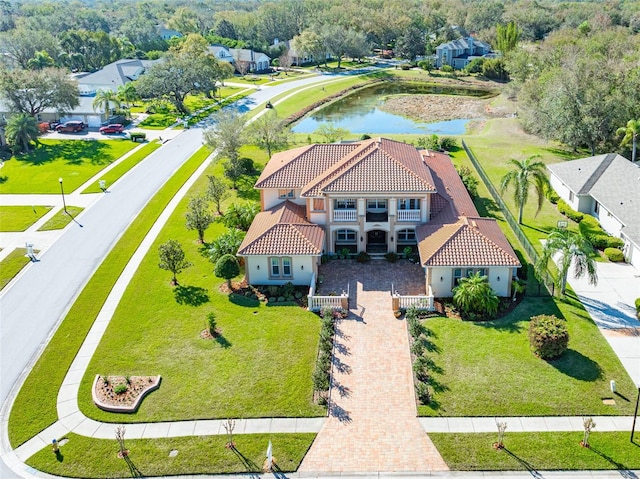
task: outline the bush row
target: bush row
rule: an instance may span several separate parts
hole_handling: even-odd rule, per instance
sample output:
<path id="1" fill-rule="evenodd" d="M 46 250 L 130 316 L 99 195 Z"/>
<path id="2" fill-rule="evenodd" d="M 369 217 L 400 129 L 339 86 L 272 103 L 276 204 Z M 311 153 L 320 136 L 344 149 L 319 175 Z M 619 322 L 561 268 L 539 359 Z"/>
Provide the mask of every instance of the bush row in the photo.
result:
<path id="1" fill-rule="evenodd" d="M 624 242 L 622 239 L 609 235 L 600 225 L 597 219 L 591 215 L 585 214 L 583 219 L 579 224 L 579 229 L 581 233 L 593 246 L 595 249 L 604 250 L 608 248 L 623 248 Z"/>
<path id="2" fill-rule="evenodd" d="M 576 211 L 562 199 L 557 200 L 557 208 L 560 213 L 579 224 L 583 220 L 584 214 Z"/>
<path id="3" fill-rule="evenodd" d="M 330 380 L 331 358 L 335 331 L 334 326 L 334 316 L 331 308 L 324 308 L 321 312 L 322 327 L 320 333 L 319 352 L 314 372 L 312 378 L 314 390 L 321 392 L 328 391 L 330 386 Z M 327 400 L 321 395 L 322 402 Z"/>
<path id="4" fill-rule="evenodd" d="M 426 345 L 428 343 L 427 334 L 427 328 L 421 323 L 420 318 L 421 312 L 415 308 L 409 308 L 405 316 L 409 333 L 412 339 L 411 352 L 415 359 L 412 366 L 415 378 L 415 391 L 420 404 L 426 405 L 430 403 L 432 399 L 432 394 L 430 386 L 431 379 L 430 372 L 434 363 L 425 353 L 427 348 Z"/>

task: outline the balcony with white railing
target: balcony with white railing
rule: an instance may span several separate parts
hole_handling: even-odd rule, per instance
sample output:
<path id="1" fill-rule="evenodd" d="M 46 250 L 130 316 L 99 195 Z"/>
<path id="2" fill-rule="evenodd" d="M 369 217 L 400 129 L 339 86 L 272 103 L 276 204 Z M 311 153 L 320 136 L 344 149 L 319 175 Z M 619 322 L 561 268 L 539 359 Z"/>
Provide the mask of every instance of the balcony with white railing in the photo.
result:
<path id="1" fill-rule="evenodd" d="M 337 209 L 333 211 L 333 222 L 357 222 L 357 209 Z"/>
<path id="2" fill-rule="evenodd" d="M 403 210 L 397 210 L 397 222 L 421 222 L 421 209 L 405 209 Z"/>

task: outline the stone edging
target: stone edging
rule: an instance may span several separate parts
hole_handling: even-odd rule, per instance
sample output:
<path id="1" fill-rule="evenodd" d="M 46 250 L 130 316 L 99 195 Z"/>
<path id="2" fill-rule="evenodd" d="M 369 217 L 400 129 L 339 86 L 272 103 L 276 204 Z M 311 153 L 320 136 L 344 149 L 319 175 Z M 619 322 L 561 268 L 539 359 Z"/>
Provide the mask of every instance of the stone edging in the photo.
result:
<path id="1" fill-rule="evenodd" d="M 120 406 L 108 404 L 101 401 L 96 395 L 96 386 L 101 377 L 100 375 L 96 375 L 92 385 L 92 399 L 97 407 L 105 411 L 119 413 L 131 413 L 136 412 L 143 398 L 149 393 L 154 391 L 160 387 L 161 377 L 160 375 L 156 376 L 153 384 L 149 387 L 145 388 L 135 400 L 132 405 L 124 405 Z"/>

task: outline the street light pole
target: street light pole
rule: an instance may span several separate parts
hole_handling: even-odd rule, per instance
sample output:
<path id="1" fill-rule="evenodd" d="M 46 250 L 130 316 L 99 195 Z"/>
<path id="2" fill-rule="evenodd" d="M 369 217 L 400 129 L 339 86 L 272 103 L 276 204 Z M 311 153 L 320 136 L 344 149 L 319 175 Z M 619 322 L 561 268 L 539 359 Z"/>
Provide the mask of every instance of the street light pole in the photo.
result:
<path id="1" fill-rule="evenodd" d="M 61 176 L 59 179 L 59 183 L 60 185 L 64 212 L 67 214 L 69 214 L 67 210 L 65 199 L 65 197 L 63 187 L 63 180 Z"/>
<path id="2" fill-rule="evenodd" d="M 633 420 L 631 433 L 630 440 L 633 444 L 634 441 L 634 436 L 636 420 L 638 412 L 638 409 L 640 401 L 640 384 L 638 384 L 638 393 L 635 407 L 634 416 Z"/>

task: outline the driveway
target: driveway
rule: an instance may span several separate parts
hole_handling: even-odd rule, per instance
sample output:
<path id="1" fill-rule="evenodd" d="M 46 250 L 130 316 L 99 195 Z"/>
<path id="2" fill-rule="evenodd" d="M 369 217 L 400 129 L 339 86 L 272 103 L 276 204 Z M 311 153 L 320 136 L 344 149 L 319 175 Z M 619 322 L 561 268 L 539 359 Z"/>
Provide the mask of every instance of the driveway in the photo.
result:
<path id="1" fill-rule="evenodd" d="M 351 278 L 350 294 L 352 300 L 349 318 L 337 322 L 332 371 L 332 383 L 328 418 L 299 468 L 300 474 L 319 473 L 361 473 L 366 471 L 426 473 L 449 470 L 418 420 L 406 321 L 396 319 L 392 311 L 390 290 L 392 278 L 404 271 L 412 271 L 411 264 L 390 264 L 385 261 L 374 261 L 363 265 L 353 261 L 337 261 L 328 263 L 332 271 L 342 271 L 342 278 Z M 424 275 L 417 284 L 424 288 Z M 358 276 L 354 276 L 354 270 L 359 270 Z"/>
<path id="2" fill-rule="evenodd" d="M 597 263 L 598 282 L 596 286 L 590 285 L 586 277 L 574 278 L 570 272 L 570 284 L 602 333 L 620 359 L 622 363 L 634 382 L 640 386 L 640 322 L 637 318 L 634 303 L 636 298 L 640 298 L 640 272 L 630 264 L 610 263 L 602 263 Z"/>

